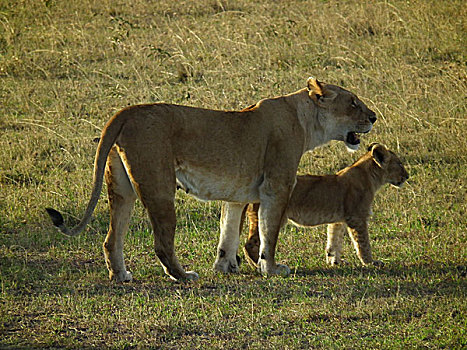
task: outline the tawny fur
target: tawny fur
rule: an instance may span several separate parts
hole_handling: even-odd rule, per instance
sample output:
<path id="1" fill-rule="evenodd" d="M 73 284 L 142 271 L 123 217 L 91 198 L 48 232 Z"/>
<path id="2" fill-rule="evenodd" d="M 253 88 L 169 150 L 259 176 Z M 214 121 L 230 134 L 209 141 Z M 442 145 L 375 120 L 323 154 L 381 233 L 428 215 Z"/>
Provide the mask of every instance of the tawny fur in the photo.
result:
<path id="1" fill-rule="evenodd" d="M 333 265 L 340 262 L 344 232 L 348 231 L 354 245 L 357 254 L 363 265 L 373 264 L 380 264 L 380 261 L 373 261 L 368 234 L 368 221 L 371 211 L 371 205 L 377 190 L 387 182 L 399 187 L 408 179 L 408 174 L 398 157 L 382 145 L 373 144 L 367 153 L 353 164 L 334 175 L 317 176 L 313 175 L 298 176 L 296 185 L 291 196 L 286 212 L 286 217 L 294 224 L 300 226 L 314 226 L 322 224 L 328 224 L 326 254 L 327 262 Z M 255 267 L 259 254 L 258 215 L 259 204 L 255 204 L 248 207 L 247 213 L 249 220 L 249 237 L 244 249 L 247 259 Z"/>
<path id="2" fill-rule="evenodd" d="M 186 272 L 179 263 L 174 250 L 174 238 L 176 222 L 174 200 L 177 186 L 201 200 L 222 200 L 227 202 L 215 268 L 225 272 L 236 272 L 236 253 L 238 248 L 238 230 L 244 205 L 248 203 L 261 203 L 259 229 L 261 237 L 261 272 L 265 274 L 289 273 L 289 268 L 275 263 L 275 250 L 281 219 L 295 182 L 295 175 L 302 154 L 331 140 L 342 140 L 352 150 L 358 147 L 357 133 L 369 132 L 377 117 L 354 94 L 337 86 L 321 83 L 310 77 L 305 88 L 291 94 L 263 100 L 243 111 L 231 112 L 167 104 L 155 104 L 131 106 L 117 113 L 104 127 L 96 154 L 91 197 L 81 222 L 71 230 L 67 228 L 60 213 L 52 209 L 48 211 L 55 225 L 65 234 L 78 235 L 89 222 L 101 192 L 104 172 L 108 188 L 110 211 L 110 227 L 103 247 L 110 278 L 117 281 L 129 281 L 133 278 L 126 268 L 123 256 L 123 242 L 135 200 L 139 197 L 147 211 L 154 231 L 155 251 L 166 273 L 174 279 L 197 279 L 196 272 Z"/>

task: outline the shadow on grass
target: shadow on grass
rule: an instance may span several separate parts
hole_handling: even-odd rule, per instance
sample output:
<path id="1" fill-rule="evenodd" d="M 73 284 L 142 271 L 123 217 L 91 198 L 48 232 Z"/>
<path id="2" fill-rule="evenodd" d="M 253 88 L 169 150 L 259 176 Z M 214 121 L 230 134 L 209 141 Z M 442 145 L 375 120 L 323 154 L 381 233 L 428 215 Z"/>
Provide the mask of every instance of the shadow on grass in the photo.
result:
<path id="1" fill-rule="evenodd" d="M 364 290 L 367 294 L 370 287 L 370 292 L 378 296 L 386 296 L 393 295 L 396 288 L 399 295 L 414 296 L 444 295 L 444 296 L 465 294 L 467 287 L 466 279 L 467 271 L 467 265 L 448 265 L 444 263 L 438 262 L 436 263 L 427 263 L 404 265 L 389 264 L 381 268 L 367 267 L 358 267 L 346 266 L 333 268 L 319 269 L 313 269 L 297 271 L 296 276 L 307 278 L 312 278 L 316 276 L 333 281 L 342 281 L 357 293 Z"/>
<path id="2" fill-rule="evenodd" d="M 297 295 L 305 293 L 309 297 L 333 298 L 339 295 L 344 294 L 360 298 L 364 295 L 377 297 L 394 296 L 395 291 L 402 296 L 458 295 L 465 294 L 467 267 L 439 263 L 403 265 L 389 264 L 382 268 L 371 268 L 348 266 L 320 269 L 299 270 L 290 278 L 273 277 L 263 278 L 253 271 L 236 275 L 219 275 L 201 276 L 200 281 L 188 283 L 173 282 L 159 271 L 149 276 L 145 273 L 144 280 L 137 279 L 130 283 L 121 284 L 109 282 L 103 259 L 85 259 L 77 255 L 64 258 L 51 256 L 47 253 L 36 253 L 3 251 L 0 257 L 0 270 L 3 289 L 8 295 L 36 295 L 42 293 L 65 295 L 84 292 L 90 296 L 108 295 L 117 296 L 132 293 L 141 294 L 153 297 L 168 297 L 172 295 L 209 297 L 228 294 L 244 298 L 261 298 L 265 295 L 274 296 L 279 304 Z"/>
<path id="3" fill-rule="evenodd" d="M 356 267 L 352 265 L 335 267 L 299 270 L 297 271 L 297 275 L 300 276 L 326 275 L 330 277 L 368 276 L 382 275 L 390 277 L 406 277 L 412 275 L 419 275 L 423 277 L 430 275 L 458 275 L 461 277 L 467 277 L 467 265 L 449 265 L 439 262 L 435 262 L 433 263 L 425 263 L 404 265 L 388 264 L 381 268 L 373 267 Z"/>

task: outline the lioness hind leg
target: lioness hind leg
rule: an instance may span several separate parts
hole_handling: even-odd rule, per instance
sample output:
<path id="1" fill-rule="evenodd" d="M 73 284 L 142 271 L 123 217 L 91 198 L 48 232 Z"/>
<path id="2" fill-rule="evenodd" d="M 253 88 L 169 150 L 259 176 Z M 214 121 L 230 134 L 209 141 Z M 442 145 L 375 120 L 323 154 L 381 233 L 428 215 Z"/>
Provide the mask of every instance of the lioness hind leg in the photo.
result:
<path id="1" fill-rule="evenodd" d="M 230 272 L 235 273 L 239 271 L 239 256 L 238 258 L 237 253 L 239 242 L 239 232 L 240 234 L 243 219 L 243 215 L 245 204 L 225 202 L 222 207 L 220 229 L 221 231 L 216 260 L 214 264 L 214 269 L 218 271 L 226 273 Z"/>
<path id="2" fill-rule="evenodd" d="M 115 149 L 112 149 L 108 157 L 105 173 L 105 180 L 107 184 L 110 212 L 110 227 L 103 246 L 105 259 L 109 272 L 109 278 L 118 282 L 127 282 L 132 280 L 132 274 L 126 270 L 123 253 L 123 246 L 124 236 L 128 229 L 131 214 L 135 201 L 136 197 L 120 158 Z"/>
<path id="3" fill-rule="evenodd" d="M 193 280 L 199 278 L 195 272 L 185 272 L 178 260 L 175 253 L 174 243 L 176 222 L 175 205 L 174 206 L 176 184 L 173 160 L 170 156 L 170 147 L 161 143 L 157 148 L 152 147 L 150 150 L 141 151 L 148 145 L 127 143 L 122 146 L 125 151 L 126 160 L 124 159 L 131 171 L 130 178 L 141 202 L 147 211 L 153 230 L 155 251 L 164 269 L 165 273 L 175 280 Z M 142 164 L 149 165 L 143 168 Z"/>
<path id="4" fill-rule="evenodd" d="M 158 198 L 142 199 L 147 210 L 153 228 L 155 251 L 166 274 L 168 274 L 173 280 L 194 280 L 198 278 L 198 275 L 194 272 L 186 272 L 181 265 L 176 257 L 174 244 L 176 221 L 174 198 L 164 198 L 159 195 L 161 194 L 154 194 Z"/>

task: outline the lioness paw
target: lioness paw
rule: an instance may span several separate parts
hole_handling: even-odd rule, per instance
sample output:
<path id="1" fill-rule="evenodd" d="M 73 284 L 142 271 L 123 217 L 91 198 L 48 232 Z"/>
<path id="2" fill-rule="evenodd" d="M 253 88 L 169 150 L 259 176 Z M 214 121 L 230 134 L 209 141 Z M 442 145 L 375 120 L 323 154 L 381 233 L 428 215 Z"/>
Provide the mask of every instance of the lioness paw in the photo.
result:
<path id="1" fill-rule="evenodd" d="M 109 272 L 109 279 L 118 283 L 120 283 L 131 282 L 133 279 L 131 272 L 127 271 L 121 271 L 117 273 L 111 272 Z"/>
<path id="2" fill-rule="evenodd" d="M 224 273 L 238 273 L 239 271 L 239 257 L 236 256 L 234 260 L 234 258 L 228 259 L 224 257 L 220 258 L 218 258 L 213 266 L 214 270 Z"/>
<path id="3" fill-rule="evenodd" d="M 276 273 L 277 274 L 283 277 L 287 277 L 290 275 L 291 271 L 291 270 L 287 265 L 281 264 L 277 264 Z"/>
<path id="4" fill-rule="evenodd" d="M 275 275 L 279 275 L 283 277 L 286 277 L 290 275 L 291 271 L 289 267 L 285 265 L 281 264 L 278 264 L 274 266 L 267 265 L 265 259 L 261 259 L 258 263 L 258 269 L 260 273 L 264 276 Z"/>
<path id="5" fill-rule="evenodd" d="M 374 260 L 372 263 L 372 265 L 379 268 L 384 266 L 384 262 L 383 262 L 379 260 Z"/>
<path id="6" fill-rule="evenodd" d="M 194 271 L 187 271 L 186 274 L 186 280 L 195 281 L 199 279 L 199 275 Z"/>
<path id="7" fill-rule="evenodd" d="M 187 271 L 184 277 L 176 278 L 174 276 L 170 275 L 168 276 L 173 280 L 179 282 L 186 282 L 195 281 L 199 279 L 199 275 L 196 272 L 192 271 Z"/>

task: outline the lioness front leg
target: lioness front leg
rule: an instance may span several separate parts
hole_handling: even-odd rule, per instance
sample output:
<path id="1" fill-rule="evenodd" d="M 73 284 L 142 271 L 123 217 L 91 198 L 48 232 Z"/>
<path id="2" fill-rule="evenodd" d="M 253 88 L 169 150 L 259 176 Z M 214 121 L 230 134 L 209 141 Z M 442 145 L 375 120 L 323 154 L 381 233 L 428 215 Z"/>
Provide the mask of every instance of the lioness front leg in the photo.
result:
<path id="1" fill-rule="evenodd" d="M 261 186 L 263 191 L 260 195 L 261 202 L 259 209 L 259 226 L 260 244 L 258 266 L 259 271 L 264 275 L 270 275 L 279 274 L 285 276 L 290 275 L 290 268 L 285 265 L 275 263 L 275 251 L 279 233 L 284 217 L 289 195 L 288 191 L 276 192 L 270 191 L 280 186 L 272 186 L 266 183 Z"/>
<path id="2" fill-rule="evenodd" d="M 373 260 L 372 255 L 370 244 L 369 240 L 368 227 L 366 220 L 355 220 L 355 222 L 351 221 L 347 221 L 348 227 L 348 232 L 350 237 L 352 241 L 358 257 L 364 266 L 372 264 L 376 266 L 382 266 L 383 264 L 381 261 Z"/>
<path id="3" fill-rule="evenodd" d="M 105 173 L 105 180 L 107 184 L 110 213 L 110 227 L 103 246 L 105 259 L 109 272 L 109 279 L 119 282 L 128 282 L 132 280 L 132 274 L 126 270 L 124 259 L 123 250 L 124 235 L 128 230 L 130 217 L 136 198 L 135 194 L 120 158 L 114 147 L 109 153 Z"/>
<path id="4" fill-rule="evenodd" d="M 220 228 L 220 239 L 217 251 L 217 256 L 213 269 L 226 273 L 230 272 L 235 273 L 239 271 L 239 256 L 238 258 L 237 253 L 239 242 L 239 233 L 241 229 L 243 218 L 242 219 L 245 204 L 225 202 L 222 206 Z"/>
<path id="5" fill-rule="evenodd" d="M 328 224 L 327 229 L 327 242 L 325 251 L 326 253 L 326 259 L 327 263 L 333 266 L 339 264 L 341 260 L 342 247 L 344 234 L 347 227 L 345 223 L 334 223 L 332 224 Z"/>

